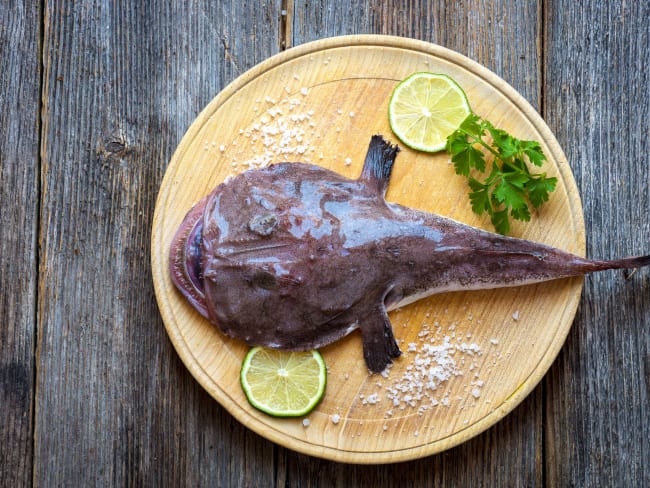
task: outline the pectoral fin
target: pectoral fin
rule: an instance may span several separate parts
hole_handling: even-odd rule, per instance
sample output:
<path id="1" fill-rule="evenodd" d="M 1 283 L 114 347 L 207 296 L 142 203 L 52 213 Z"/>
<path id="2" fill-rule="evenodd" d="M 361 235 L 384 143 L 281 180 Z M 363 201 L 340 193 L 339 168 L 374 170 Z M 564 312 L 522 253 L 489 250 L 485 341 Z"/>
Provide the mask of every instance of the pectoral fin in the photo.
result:
<path id="1" fill-rule="evenodd" d="M 400 356 L 401 352 L 395 340 L 390 322 L 385 307 L 381 304 L 369 311 L 359 321 L 359 326 L 362 336 L 364 359 L 369 370 L 374 373 L 380 373 L 391 363 L 393 359 Z"/>

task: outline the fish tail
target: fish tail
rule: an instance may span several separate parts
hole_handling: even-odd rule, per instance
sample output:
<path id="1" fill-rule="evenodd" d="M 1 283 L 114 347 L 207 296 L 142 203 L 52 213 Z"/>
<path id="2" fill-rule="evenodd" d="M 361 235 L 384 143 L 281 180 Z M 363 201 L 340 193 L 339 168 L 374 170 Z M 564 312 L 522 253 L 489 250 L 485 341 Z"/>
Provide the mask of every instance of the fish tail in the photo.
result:
<path id="1" fill-rule="evenodd" d="M 639 256 L 629 257 L 611 260 L 593 260 L 588 264 L 593 267 L 592 271 L 599 271 L 611 269 L 629 269 L 638 268 L 650 265 L 650 255 L 643 256 Z"/>

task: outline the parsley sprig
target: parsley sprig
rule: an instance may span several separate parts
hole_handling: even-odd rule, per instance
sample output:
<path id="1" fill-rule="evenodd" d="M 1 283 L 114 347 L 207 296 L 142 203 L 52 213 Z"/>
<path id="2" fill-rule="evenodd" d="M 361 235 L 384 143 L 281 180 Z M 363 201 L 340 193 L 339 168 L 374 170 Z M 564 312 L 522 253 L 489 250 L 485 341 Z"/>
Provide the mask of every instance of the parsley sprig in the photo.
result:
<path id="1" fill-rule="evenodd" d="M 529 170 L 528 163 L 540 167 L 546 158 L 538 142 L 517 139 L 503 130 L 495 127 L 492 123 L 472 113 L 464 121 L 459 128 L 447 138 L 446 150 L 450 153 L 457 174 L 467 177 L 470 189 L 469 198 L 473 211 L 479 215 L 487 212 L 497 232 L 506 235 L 510 230 L 509 216 L 519 221 L 529 221 L 531 217 L 531 206 L 536 209 L 549 199 L 549 194 L 556 188 L 557 178 L 547 177 L 545 173 L 533 173 Z"/>

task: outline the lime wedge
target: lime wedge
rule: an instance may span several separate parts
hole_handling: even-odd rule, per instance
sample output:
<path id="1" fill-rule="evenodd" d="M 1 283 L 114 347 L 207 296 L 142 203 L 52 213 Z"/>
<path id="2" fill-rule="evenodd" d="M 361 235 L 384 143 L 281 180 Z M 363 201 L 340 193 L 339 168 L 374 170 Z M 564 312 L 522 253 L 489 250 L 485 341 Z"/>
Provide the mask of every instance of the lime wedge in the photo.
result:
<path id="1" fill-rule="evenodd" d="M 289 352 L 269 349 L 257 346 L 252 348 L 245 357 L 240 374 L 241 385 L 248 400 L 252 406 L 270 415 L 278 417 L 296 417 L 305 415 L 311 411 L 323 397 L 326 385 L 326 368 L 323 358 L 317 350 L 302 352 Z"/>
<path id="2" fill-rule="evenodd" d="M 421 72 L 413 74 L 398 84 L 391 96 L 388 109 L 389 123 L 396 136 L 407 146 L 413 149 L 428 152 L 436 152 L 445 148 L 446 138 L 457 129 L 471 112 L 467 98 L 463 90 L 453 79 L 446 75 Z"/>

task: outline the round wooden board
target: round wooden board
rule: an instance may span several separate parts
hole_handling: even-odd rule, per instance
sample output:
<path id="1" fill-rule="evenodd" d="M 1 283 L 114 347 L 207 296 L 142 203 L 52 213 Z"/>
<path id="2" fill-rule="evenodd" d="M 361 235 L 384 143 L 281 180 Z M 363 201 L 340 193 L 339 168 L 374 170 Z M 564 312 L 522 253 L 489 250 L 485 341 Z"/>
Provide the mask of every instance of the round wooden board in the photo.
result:
<path id="1" fill-rule="evenodd" d="M 442 294 L 425 299 L 389 314 L 403 353 L 386 375 L 369 375 L 363 361 L 360 337 L 356 332 L 321 351 L 329 368 L 326 396 L 304 425 L 303 419 L 277 419 L 262 414 L 249 406 L 239 384 L 239 370 L 248 346 L 226 337 L 193 310 L 175 289 L 168 273 L 169 245 L 176 230 L 189 208 L 227 177 L 253 166 L 282 161 L 304 161 L 324 166 L 353 178 L 358 176 L 371 135 L 379 133 L 396 142 L 387 122 L 387 102 L 396 83 L 417 70 L 450 74 L 464 88 L 474 111 L 517 137 L 540 141 L 548 158 L 544 171 L 558 178 L 558 186 L 549 203 L 527 225 L 515 225 L 511 234 L 542 242 L 582 255 L 585 244 L 581 205 L 572 173 L 556 140 L 539 115 L 516 91 L 487 69 L 452 51 L 424 42 L 385 36 L 347 36 L 309 43 L 276 55 L 242 75 L 214 98 L 187 131 L 169 165 L 159 193 L 152 232 L 152 272 L 159 307 L 171 341 L 190 372 L 210 394 L 244 425 L 284 447 L 319 457 L 353 463 L 383 463 L 408 460 L 436 453 L 461 443 L 490 427 L 513 409 L 536 386 L 558 354 L 573 321 L 583 284 L 580 278 L 510 289 Z M 395 166 L 386 200 L 448 216 L 475 226 L 491 229 L 489 221 L 476 217 L 469 206 L 465 179 L 455 175 L 447 154 L 421 154 L 402 147 Z M 396 392 L 432 346 L 443 350 L 444 357 L 435 362 L 456 368 L 420 399 Z"/>

